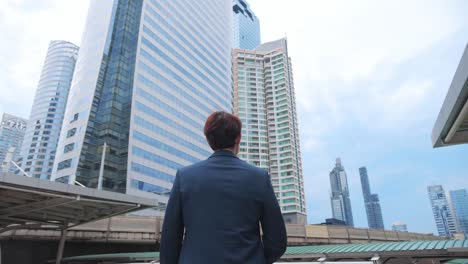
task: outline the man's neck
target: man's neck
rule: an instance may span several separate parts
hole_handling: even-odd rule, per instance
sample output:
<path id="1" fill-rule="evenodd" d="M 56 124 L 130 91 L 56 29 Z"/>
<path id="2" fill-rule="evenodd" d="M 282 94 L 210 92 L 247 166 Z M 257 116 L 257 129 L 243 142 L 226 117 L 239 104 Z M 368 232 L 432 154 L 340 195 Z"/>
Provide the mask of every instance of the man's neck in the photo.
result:
<path id="1" fill-rule="evenodd" d="M 235 147 L 231 148 L 226 148 L 218 150 L 218 151 L 222 151 L 220 150 L 225 151 L 229 151 L 233 153 L 233 154 L 237 156 L 236 149 Z"/>

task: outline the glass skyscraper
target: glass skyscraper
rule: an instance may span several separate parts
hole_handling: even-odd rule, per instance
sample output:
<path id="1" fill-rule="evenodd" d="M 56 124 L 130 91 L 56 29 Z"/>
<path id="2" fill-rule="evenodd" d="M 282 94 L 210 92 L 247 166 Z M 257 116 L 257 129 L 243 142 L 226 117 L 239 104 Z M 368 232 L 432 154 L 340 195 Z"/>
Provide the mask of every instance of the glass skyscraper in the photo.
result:
<path id="1" fill-rule="evenodd" d="M 360 167 L 359 170 L 361 183 L 363 194 L 368 223 L 369 229 L 379 229 L 383 230 L 384 226 L 382 212 L 378 195 L 376 194 L 372 194 L 371 192 L 368 175 L 366 167 Z"/>
<path id="2" fill-rule="evenodd" d="M 242 135 L 239 157 L 255 165 L 265 169 L 270 173 L 272 184 L 283 213 L 285 222 L 306 224 L 306 209 L 297 116 L 291 61 L 288 55 L 286 38 L 270 42 L 261 45 L 254 50 L 234 49 L 233 56 L 234 113 L 239 116 L 243 124 Z"/>
<path id="3" fill-rule="evenodd" d="M 351 204 L 346 172 L 344 168 L 341 163 L 341 159 L 337 157 L 335 166 L 328 176 L 330 176 L 331 192 L 331 203 L 333 218 L 341 220 L 345 222 L 347 226 L 354 226 Z"/>
<path id="4" fill-rule="evenodd" d="M 231 62 L 231 0 L 192 1 L 188 0 L 159 1 L 155 0 L 127 0 L 97 1 L 91 2 L 73 79 L 53 171 L 53 180 L 70 183 L 77 181 L 89 187 L 149 197 L 165 202 L 172 185 L 177 169 L 208 157 L 212 153 L 201 130 L 209 113 L 218 110 L 232 111 Z"/>
<path id="5" fill-rule="evenodd" d="M 5 171 L 13 172 L 17 169 L 11 164 L 3 164 L 4 161 L 9 151 L 13 150 L 11 158 L 12 161 L 15 161 L 19 156 L 21 144 L 22 144 L 26 129 L 27 120 L 16 116 L 5 113 L 3 113 L 2 118 L 0 125 L 0 164 Z"/>
<path id="6" fill-rule="evenodd" d="M 232 23 L 233 37 L 233 48 L 245 49 L 252 50 L 256 48 L 260 45 L 260 27 L 258 18 L 255 15 L 248 4 L 245 0 L 232 0 L 232 5 L 233 19 Z"/>
<path id="7" fill-rule="evenodd" d="M 32 107 L 30 117 L 27 126 L 25 138 L 21 150 L 21 162 L 20 166 L 29 174 L 33 177 L 45 179 L 50 179 L 57 148 L 59 137 L 68 97 L 78 52 L 78 46 L 66 41 L 56 40 L 50 42 L 46 57 L 39 82 Z"/>
<path id="8" fill-rule="evenodd" d="M 452 211 L 448 203 L 446 195 L 442 186 L 440 185 L 434 185 L 432 186 L 428 186 L 428 192 L 431 205 L 439 236 L 450 237 L 455 233 L 457 233 L 457 229 L 455 219 Z"/>
<path id="9" fill-rule="evenodd" d="M 464 233 L 466 237 L 467 235 L 468 237 L 468 194 L 466 189 L 459 189 L 461 190 L 456 190 L 450 191 L 450 200 L 456 220 L 458 228 L 458 231 Z"/>

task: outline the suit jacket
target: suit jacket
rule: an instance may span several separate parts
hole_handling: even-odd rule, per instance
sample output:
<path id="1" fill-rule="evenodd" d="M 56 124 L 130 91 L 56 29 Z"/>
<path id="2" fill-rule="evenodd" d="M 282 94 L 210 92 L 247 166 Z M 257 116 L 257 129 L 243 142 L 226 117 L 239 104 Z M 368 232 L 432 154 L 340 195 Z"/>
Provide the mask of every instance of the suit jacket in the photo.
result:
<path id="1" fill-rule="evenodd" d="M 167 206 L 163 224 L 160 251 L 160 264 L 188 263 L 193 264 L 222 263 L 245 264 L 255 264 L 272 263 L 279 259 L 285 251 L 287 243 L 287 237 L 283 218 L 267 172 L 238 159 L 232 151 L 222 150 L 214 153 L 206 160 L 178 170 Z M 260 236 L 260 223 L 264 235 Z"/>

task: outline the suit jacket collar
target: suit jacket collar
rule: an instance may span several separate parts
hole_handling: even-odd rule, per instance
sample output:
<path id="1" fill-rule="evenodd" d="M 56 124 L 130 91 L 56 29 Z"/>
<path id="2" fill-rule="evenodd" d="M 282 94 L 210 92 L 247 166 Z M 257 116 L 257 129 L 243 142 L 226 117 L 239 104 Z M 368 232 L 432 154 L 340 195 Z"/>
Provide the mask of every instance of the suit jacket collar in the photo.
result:
<path id="1" fill-rule="evenodd" d="M 228 150 L 217 150 L 219 151 L 215 151 L 210 157 L 211 159 L 211 157 L 222 156 L 226 156 L 231 157 L 238 158 L 232 151 Z"/>

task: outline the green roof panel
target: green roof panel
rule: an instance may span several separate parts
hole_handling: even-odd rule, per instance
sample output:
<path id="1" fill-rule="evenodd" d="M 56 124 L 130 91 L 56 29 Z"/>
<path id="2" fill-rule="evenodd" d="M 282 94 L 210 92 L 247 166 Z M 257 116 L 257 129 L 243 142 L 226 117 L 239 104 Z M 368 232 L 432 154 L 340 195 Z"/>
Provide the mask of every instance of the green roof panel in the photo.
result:
<path id="1" fill-rule="evenodd" d="M 459 248 L 464 247 L 468 248 L 468 240 L 442 240 L 440 241 L 422 241 L 400 242 L 384 242 L 361 244 L 347 244 L 329 245 L 307 246 L 292 246 L 287 248 L 285 255 L 323 254 L 336 253 L 356 253 L 371 252 L 373 253 L 393 251 L 403 251 L 426 250 L 441 250 L 455 247 Z M 125 260 L 148 259 L 155 259 L 159 257 L 159 252 L 144 252 L 142 253 L 123 253 L 113 254 L 91 255 L 72 257 L 64 258 L 64 261 L 87 260 L 111 260 L 120 259 Z"/>

